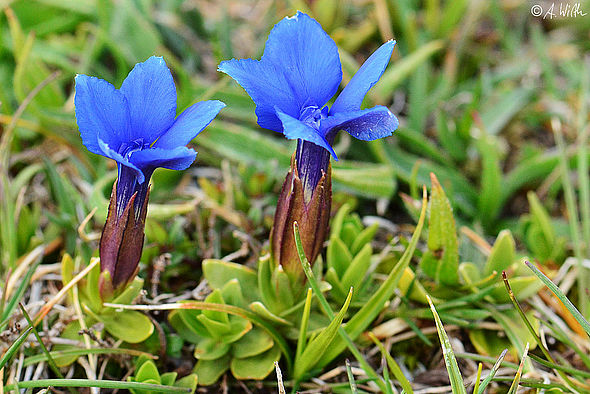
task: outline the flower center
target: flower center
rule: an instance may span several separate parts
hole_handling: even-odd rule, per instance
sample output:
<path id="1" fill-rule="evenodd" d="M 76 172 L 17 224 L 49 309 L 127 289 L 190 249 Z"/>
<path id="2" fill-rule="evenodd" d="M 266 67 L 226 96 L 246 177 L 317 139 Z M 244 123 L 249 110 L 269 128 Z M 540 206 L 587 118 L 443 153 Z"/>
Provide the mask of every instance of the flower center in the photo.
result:
<path id="1" fill-rule="evenodd" d="M 122 143 L 117 152 L 127 159 L 129 159 L 134 152 L 143 150 L 147 144 L 145 143 L 143 138 L 139 138 L 130 142 L 126 142 Z"/>
<path id="2" fill-rule="evenodd" d="M 327 106 L 320 109 L 318 106 L 313 105 L 307 106 L 302 109 L 299 119 L 301 121 L 307 125 L 319 131 L 319 125 L 321 120 L 328 117 L 328 111 L 329 111 Z"/>

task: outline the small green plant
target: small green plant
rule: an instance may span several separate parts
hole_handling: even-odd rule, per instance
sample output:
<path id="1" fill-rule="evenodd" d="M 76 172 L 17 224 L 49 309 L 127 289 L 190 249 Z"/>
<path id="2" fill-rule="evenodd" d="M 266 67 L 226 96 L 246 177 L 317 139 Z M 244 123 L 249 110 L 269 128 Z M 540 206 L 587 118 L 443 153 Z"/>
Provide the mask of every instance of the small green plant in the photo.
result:
<path id="1" fill-rule="evenodd" d="M 128 382 L 137 382 L 184 388 L 190 389 L 190 393 L 194 393 L 197 386 L 198 378 L 196 374 L 190 374 L 182 378 L 177 380 L 177 373 L 175 372 L 160 373 L 154 361 L 144 356 L 140 356 L 135 362 L 136 370 L 134 375 L 127 378 Z M 151 394 L 154 392 L 149 390 L 131 388 L 130 391 L 134 394 Z"/>
<path id="2" fill-rule="evenodd" d="M 264 379 L 274 368 L 274 364 L 280 357 L 281 351 L 270 336 L 262 329 L 254 325 L 247 319 L 218 310 L 197 310 L 183 309 L 174 311 L 169 316 L 170 323 L 181 337 L 188 342 L 195 344 L 194 356 L 198 361 L 194 369 L 202 385 L 210 385 L 216 382 L 223 373 L 230 369 L 233 375 L 239 379 Z M 240 283 L 237 279 L 231 279 L 220 289 L 216 289 L 205 298 L 205 303 L 214 304 L 218 306 L 233 305 L 243 308 L 247 306 Z"/>

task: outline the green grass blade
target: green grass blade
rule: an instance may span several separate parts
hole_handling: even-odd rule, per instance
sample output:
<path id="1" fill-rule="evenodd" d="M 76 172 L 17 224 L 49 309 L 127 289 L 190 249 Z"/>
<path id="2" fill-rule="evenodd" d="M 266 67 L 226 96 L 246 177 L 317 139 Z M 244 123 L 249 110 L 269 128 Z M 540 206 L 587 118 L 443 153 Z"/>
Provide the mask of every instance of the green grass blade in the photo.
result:
<path id="1" fill-rule="evenodd" d="M 517 371 L 514 379 L 508 392 L 508 394 L 516 394 L 520 381 L 525 363 L 526 358 L 528 354 L 529 345 L 528 341 L 527 343 L 519 366 L 519 368 Z"/>
<path id="2" fill-rule="evenodd" d="M 308 325 L 311 307 L 312 289 L 308 288 L 300 327 L 299 334 L 296 351 L 295 360 L 299 359 L 306 346 L 307 334 Z"/>
<path id="3" fill-rule="evenodd" d="M 39 253 L 37 260 L 29 269 L 21 281 L 17 289 L 14 294 L 10 299 L 2 312 L 0 327 L 3 330 L 14 310 L 17 304 L 21 299 L 23 295 L 27 289 L 30 283 L 31 278 L 41 261 L 42 253 Z"/>
<path id="4" fill-rule="evenodd" d="M 553 293 L 563 304 L 583 328 L 590 338 L 590 324 L 573 304 L 561 290 L 557 285 L 556 285 L 535 266 L 528 261 L 525 261 L 525 263 L 533 272 Z"/>
<path id="5" fill-rule="evenodd" d="M 374 334 L 370 331 L 369 336 L 372 340 L 379 348 L 381 352 L 383 357 L 385 357 L 388 367 L 392 372 L 405 392 L 408 394 L 413 394 L 413 390 L 410 383 L 401 370 L 401 369 L 395 360 L 390 354 L 387 350 Z"/>
<path id="6" fill-rule="evenodd" d="M 8 349 L 4 354 L 0 360 L 0 370 L 2 369 L 15 353 L 16 353 L 27 338 L 29 334 L 32 330 L 32 327 L 28 327 L 15 341 Z"/>
<path id="7" fill-rule="evenodd" d="M 579 370 L 571 367 L 565 366 L 560 365 L 549 362 L 531 353 L 528 356 L 536 362 L 542 365 L 552 369 L 558 369 L 563 371 L 571 375 L 576 375 L 583 378 L 590 379 L 590 372 L 584 371 Z"/>
<path id="8" fill-rule="evenodd" d="M 54 359 L 53 359 L 39 334 L 34 325 L 30 317 L 22 303 L 19 303 L 19 306 L 24 316 L 32 330 L 38 343 L 47 359 L 47 361 L 51 369 L 60 379 L 64 379 L 64 377 L 59 369 L 55 363 Z M 75 391 L 70 388 L 71 393 Z"/>
<path id="9" fill-rule="evenodd" d="M 502 276 L 505 286 L 512 302 L 515 308 L 531 334 L 535 339 L 539 347 L 548 361 L 555 364 L 555 361 L 539 337 L 526 316 L 519 303 L 516 299 L 508 281 L 507 276 L 505 271 L 503 271 Z M 576 385 L 561 371 L 557 369 L 553 370 L 563 379 L 563 381 L 571 387 Z M 523 363 L 525 359 L 523 351 L 523 357 L 521 361 Z M 526 349 L 528 351 L 528 343 Z"/>
<path id="10" fill-rule="evenodd" d="M 122 389 L 131 390 L 129 389 L 152 391 L 152 392 L 175 393 L 191 393 L 191 388 L 168 386 L 136 382 L 132 382 L 105 380 L 68 379 L 42 379 L 39 380 L 19 382 L 17 387 L 22 388 L 61 387 L 93 387 L 109 389 Z M 17 385 L 9 385 L 5 386 L 5 390 L 14 390 Z"/>
<path id="11" fill-rule="evenodd" d="M 328 326 L 322 330 L 320 334 L 316 337 L 307 345 L 300 358 L 295 360 L 295 365 L 294 376 L 296 380 L 300 380 L 318 361 L 323 353 L 327 350 L 335 337 L 336 337 L 338 329 L 342 323 L 351 301 L 353 292 L 353 289 L 351 288 L 345 302 L 340 311 L 332 320 Z"/>
<path id="12" fill-rule="evenodd" d="M 474 393 L 482 394 L 484 393 L 487 386 L 492 380 L 502 364 L 503 361 L 507 353 L 507 349 L 504 349 L 494 365 L 491 370 L 489 374 L 481 383 L 479 390 L 474 390 Z M 479 380 L 478 378 L 478 382 L 479 384 Z"/>
<path id="13" fill-rule="evenodd" d="M 452 348 L 450 342 L 443 325 L 429 296 L 428 299 L 432 313 L 434 317 L 439 337 L 443 351 L 444 358 L 448 373 L 453 393 L 466 394 L 466 391 L 463 379 L 459 370 L 457 362 Z"/>
<path id="14" fill-rule="evenodd" d="M 561 177 L 564 193 L 565 201 L 569 219 L 568 221 L 570 230 L 570 235 L 573 243 L 574 251 L 574 255 L 577 259 L 578 273 L 577 277 L 578 281 L 578 297 L 581 311 L 583 315 L 587 315 L 590 309 L 590 303 L 585 292 L 589 287 L 588 282 L 589 273 L 583 266 L 583 258 L 582 254 L 583 246 L 580 237 L 580 226 L 578 212 L 575 197 L 575 192 L 569 176 L 569 169 L 565 144 L 560 121 L 554 118 L 551 123 L 559 153 L 559 164 L 561 172 Z"/>
<path id="15" fill-rule="evenodd" d="M 476 376 L 475 384 L 474 386 L 473 393 L 480 393 L 480 382 L 483 365 L 480 361 L 480 363 L 478 363 L 478 368 Z"/>
<path id="16" fill-rule="evenodd" d="M 348 359 L 347 358 L 345 362 L 346 364 L 347 376 L 349 381 L 351 392 L 352 394 L 356 394 L 359 392 L 358 391 L 355 379 L 353 374 L 352 371 L 350 363 Z"/>

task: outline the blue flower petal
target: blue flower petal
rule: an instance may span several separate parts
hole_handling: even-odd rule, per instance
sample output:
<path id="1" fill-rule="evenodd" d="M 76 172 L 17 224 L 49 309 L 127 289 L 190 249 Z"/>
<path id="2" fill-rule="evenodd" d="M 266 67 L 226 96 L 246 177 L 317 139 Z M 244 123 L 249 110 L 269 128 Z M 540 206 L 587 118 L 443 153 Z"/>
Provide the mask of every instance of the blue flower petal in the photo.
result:
<path id="1" fill-rule="evenodd" d="M 338 160 L 337 156 L 333 149 L 322 134 L 317 130 L 289 115 L 282 112 L 277 108 L 276 112 L 283 125 L 286 138 L 291 139 L 300 139 L 311 142 L 328 150 L 335 160 Z"/>
<path id="2" fill-rule="evenodd" d="M 269 35 L 261 61 L 266 62 L 270 61 L 285 72 L 291 87 L 301 106 L 308 105 L 315 105 L 321 108 L 335 94 L 342 80 L 342 70 L 337 46 L 317 21 L 302 12 L 298 11 L 295 16 L 285 18 L 274 26 Z"/>
<path id="3" fill-rule="evenodd" d="M 377 106 L 373 108 L 350 112 L 342 112 L 328 117 L 320 122 L 320 129 L 323 135 L 325 135 L 342 130 L 346 131 L 352 136 L 360 140 L 369 141 L 389 136 L 396 130 L 399 124 L 397 119 L 385 106 Z"/>
<path id="4" fill-rule="evenodd" d="M 392 40 L 390 40 L 377 49 L 365 62 L 353 77 L 334 102 L 330 112 L 333 114 L 340 112 L 345 112 L 356 111 L 360 109 L 362 101 L 367 93 L 372 87 L 379 80 L 388 64 L 396 42 Z"/>
<path id="5" fill-rule="evenodd" d="M 100 155 L 104 155 L 98 140 L 103 141 L 114 150 L 118 150 L 122 143 L 130 140 L 128 107 L 124 95 L 105 80 L 78 74 L 75 79 L 75 109 L 76 119 L 81 135 L 83 143 L 89 151 Z"/>
<path id="6" fill-rule="evenodd" d="M 153 148 L 134 152 L 131 154 L 130 161 L 137 167 L 146 172 L 152 171 L 156 168 L 161 167 L 173 170 L 183 170 L 189 167 L 195 160 L 197 152 L 192 149 L 189 149 L 183 146 L 172 149 Z"/>
<path id="7" fill-rule="evenodd" d="M 270 34 L 261 60 L 246 59 L 222 61 L 217 69 L 229 75 L 243 87 L 255 103 L 258 123 L 261 127 L 282 132 L 282 124 L 273 108 L 277 107 L 285 114 L 298 118 L 303 108 L 310 105 L 321 107 L 335 94 L 342 78 L 342 71 L 337 48 L 333 40 L 324 32 L 319 24 L 308 16 L 299 12 L 293 17 L 284 19 L 275 26 Z"/>
<path id="8" fill-rule="evenodd" d="M 138 184 L 142 184 L 145 180 L 144 173 L 135 164 L 130 162 L 129 160 L 121 155 L 117 152 L 112 149 L 107 143 L 100 139 L 98 139 L 98 145 L 101 150 L 100 154 L 110 158 L 116 161 L 120 165 L 126 166 L 134 171 Z"/>
<path id="9" fill-rule="evenodd" d="M 176 90 L 171 73 L 162 57 L 156 57 L 152 56 L 144 62 L 136 64 L 123 83 L 120 90 L 125 96 L 129 104 L 131 127 L 134 139 L 143 139 L 145 143 L 151 144 L 171 126 L 176 115 Z"/>
<path id="10" fill-rule="evenodd" d="M 257 116 L 259 126 L 265 128 L 279 132 L 282 132 L 282 124 L 278 118 L 274 110 L 275 106 L 279 107 L 283 112 L 298 117 L 301 107 L 289 85 L 289 83 L 280 67 L 276 67 L 272 64 L 250 59 L 233 59 L 228 61 L 224 61 L 220 63 L 218 70 L 227 74 L 242 86 L 250 96 L 256 105 L 255 112 Z"/>
<path id="11" fill-rule="evenodd" d="M 181 146 L 185 146 L 208 125 L 209 125 L 214 118 L 225 105 L 222 101 L 212 100 L 209 101 L 199 102 L 189 107 L 178 116 L 171 128 L 167 131 L 152 145 L 156 148 L 171 149 Z"/>

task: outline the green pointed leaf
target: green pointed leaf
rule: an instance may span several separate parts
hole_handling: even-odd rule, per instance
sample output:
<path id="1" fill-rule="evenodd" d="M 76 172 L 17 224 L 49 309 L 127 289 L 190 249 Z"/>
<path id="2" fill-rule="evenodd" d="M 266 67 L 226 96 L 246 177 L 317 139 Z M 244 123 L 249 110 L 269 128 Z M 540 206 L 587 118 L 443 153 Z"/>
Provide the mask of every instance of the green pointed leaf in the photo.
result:
<path id="1" fill-rule="evenodd" d="M 360 285 L 363 281 L 371 263 L 372 252 L 372 248 L 370 244 L 366 244 L 357 255 L 353 259 L 342 278 L 341 282 L 343 288 L 348 288 L 352 287 L 356 289 L 360 289 Z"/>
<path id="2" fill-rule="evenodd" d="M 328 245 L 327 252 L 327 262 L 328 268 L 333 268 L 336 272 L 339 278 L 343 276 L 351 262 L 353 257 L 343 241 L 340 238 L 332 237 Z"/>
<path id="3" fill-rule="evenodd" d="M 292 324 L 291 322 L 280 317 L 276 315 L 269 311 L 263 303 L 258 301 L 250 304 L 249 308 L 257 314 L 262 317 L 277 324 L 291 326 Z"/>
<path id="4" fill-rule="evenodd" d="M 165 373 L 160 376 L 160 380 L 162 385 L 171 386 L 173 386 L 176 380 L 176 378 L 178 374 L 177 372 L 167 372 L 169 373 Z"/>
<path id="5" fill-rule="evenodd" d="M 456 285 L 458 282 L 458 275 L 457 275 L 459 259 L 458 252 L 458 242 L 452 209 L 443 189 L 442 188 L 435 175 L 431 173 L 432 189 L 432 194 L 430 202 L 430 212 L 428 232 L 428 240 L 427 244 L 430 252 L 425 260 L 424 269 L 427 274 L 432 277 L 439 283 L 450 285 Z"/>
<path id="6" fill-rule="evenodd" d="M 271 261 L 268 255 L 267 255 L 259 259 L 258 274 L 258 286 L 263 303 L 274 313 L 280 313 L 281 309 L 277 299 L 276 293 L 272 281 Z"/>
<path id="7" fill-rule="evenodd" d="M 287 273 L 279 266 L 273 274 L 273 280 L 276 285 L 278 299 L 282 306 L 283 310 L 293 306 L 295 302 L 294 295 L 291 288 L 291 282 Z"/>
<path id="8" fill-rule="evenodd" d="M 332 295 L 337 299 L 341 300 L 345 300 L 347 293 L 344 289 L 337 274 L 333 267 L 330 267 L 326 273 L 325 278 L 332 287 Z"/>
<path id="9" fill-rule="evenodd" d="M 117 304 L 123 304 L 127 305 L 132 303 L 140 293 L 143 287 L 144 280 L 138 277 L 136 277 L 132 282 L 132 283 L 127 286 L 124 291 L 110 302 Z"/>
<path id="10" fill-rule="evenodd" d="M 342 323 L 351 301 L 353 292 L 351 289 L 345 302 L 340 311 L 328 326 L 317 335 L 305 348 L 299 359 L 295 360 L 295 366 L 294 375 L 295 379 L 299 381 L 320 359 L 329 347 L 333 340 L 337 335 L 338 329 Z"/>
<path id="11" fill-rule="evenodd" d="M 366 244 L 370 244 L 374 237 L 378 229 L 379 225 L 375 222 L 374 224 L 364 229 L 356 238 L 351 246 L 350 251 L 355 256 Z"/>
<path id="12" fill-rule="evenodd" d="M 429 299 L 430 308 L 434 317 L 442 349 L 443 349 L 443 354 L 449 377 L 453 393 L 466 394 L 465 386 L 452 348 L 450 342 L 443 325 L 433 304 Z"/>
<path id="13" fill-rule="evenodd" d="M 218 322 L 224 325 L 228 324 L 229 322 L 228 314 L 223 312 L 211 310 L 203 310 L 202 314 L 212 321 Z M 206 297 L 205 302 L 219 304 L 225 304 L 223 296 L 219 289 L 216 289 Z"/>
<path id="14" fill-rule="evenodd" d="M 349 214 L 352 208 L 348 203 L 344 203 L 338 211 L 330 223 L 331 235 L 339 238 L 341 233 L 343 224 L 345 219 Z"/>
<path id="15" fill-rule="evenodd" d="M 500 276 L 500 273 L 514 263 L 515 257 L 515 242 L 510 231 L 508 230 L 502 230 L 498 235 L 484 269 L 484 276 L 491 275 L 495 270 Z"/>
<path id="16" fill-rule="evenodd" d="M 489 230 L 500 212 L 502 202 L 501 194 L 496 191 L 501 190 L 502 176 L 502 171 L 500 167 L 500 161 L 498 149 L 498 143 L 493 136 L 486 135 L 485 129 L 481 130 L 481 135 L 476 144 L 479 150 L 482 162 L 481 183 L 478 201 L 478 215 L 484 227 Z"/>
<path id="17" fill-rule="evenodd" d="M 206 328 L 209 334 L 208 337 L 213 338 L 219 338 L 227 335 L 230 333 L 231 329 L 229 322 L 229 317 L 227 323 L 223 323 L 216 320 L 211 319 L 202 313 L 196 317 L 199 322 Z"/>
<path id="18" fill-rule="evenodd" d="M 231 360 L 231 370 L 233 375 L 238 379 L 244 380 L 247 379 L 261 380 L 267 377 L 274 369 L 274 363 L 280 359 L 281 353 L 279 348 L 275 346 L 263 353 L 252 357 L 244 358 L 235 358 Z"/>
<path id="19" fill-rule="evenodd" d="M 274 341 L 272 339 L 265 331 L 257 327 L 255 327 L 237 341 L 232 344 L 232 354 L 234 358 L 245 358 L 255 356 L 268 350 L 274 345 Z"/>
<path id="20" fill-rule="evenodd" d="M 150 380 L 157 384 L 161 384 L 161 380 L 159 372 L 155 364 L 152 360 L 148 360 L 141 365 L 137 371 L 135 375 L 135 381 L 140 382 L 146 382 Z"/>
<path id="21" fill-rule="evenodd" d="M 345 245 L 347 249 L 352 246 L 352 245 L 359 234 L 359 230 L 355 224 L 347 220 L 343 225 L 341 233 L 340 238 Z"/>
<path id="22" fill-rule="evenodd" d="M 100 311 L 102 308 L 102 299 L 99 292 L 99 286 L 98 286 L 100 274 L 100 265 L 97 264 L 88 274 L 86 278 L 86 285 L 82 287 L 82 292 L 87 297 L 83 297 L 93 311 Z"/>
<path id="23" fill-rule="evenodd" d="M 240 284 L 237 279 L 232 279 L 225 284 L 221 290 L 224 302 L 230 305 L 234 305 L 243 308 L 247 307 L 243 296 L 242 291 Z"/>

